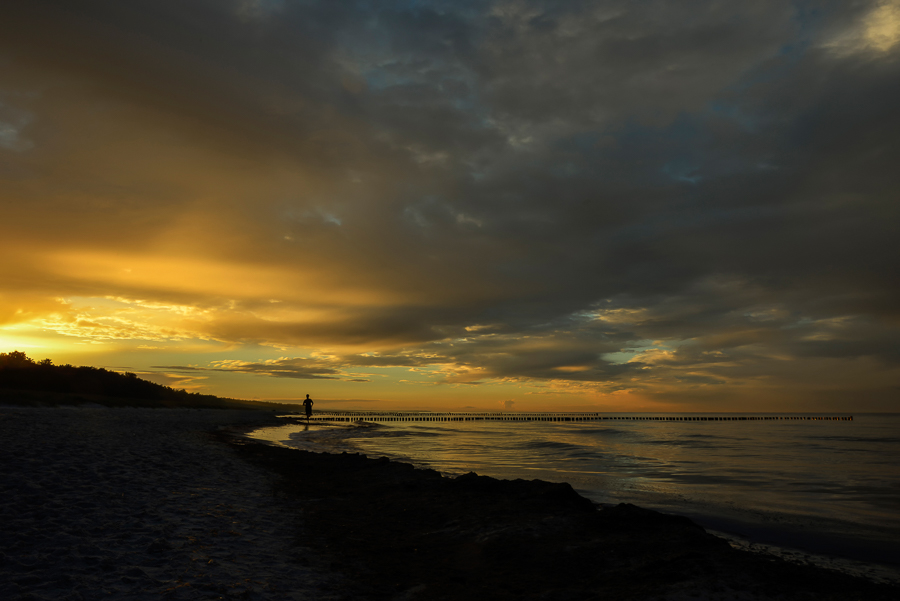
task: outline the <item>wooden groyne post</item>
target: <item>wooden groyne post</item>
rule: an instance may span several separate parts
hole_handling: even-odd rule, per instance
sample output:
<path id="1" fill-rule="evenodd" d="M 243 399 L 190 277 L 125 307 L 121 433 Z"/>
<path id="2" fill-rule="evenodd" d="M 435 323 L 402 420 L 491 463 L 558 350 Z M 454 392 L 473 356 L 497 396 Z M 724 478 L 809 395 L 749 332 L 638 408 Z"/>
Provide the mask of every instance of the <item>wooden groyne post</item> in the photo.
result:
<path id="1" fill-rule="evenodd" d="M 412 412 L 351 412 L 331 412 L 315 415 L 309 420 L 315 422 L 372 422 L 376 423 L 397 422 L 558 422 L 578 422 L 601 421 L 609 422 L 630 421 L 673 422 L 753 422 L 816 421 L 853 421 L 853 416 L 798 416 L 794 415 L 768 416 L 661 416 L 642 415 L 619 416 L 596 413 L 460 413 L 456 412 L 438 413 Z M 305 419 L 305 416 L 286 415 L 287 418 L 295 417 Z"/>

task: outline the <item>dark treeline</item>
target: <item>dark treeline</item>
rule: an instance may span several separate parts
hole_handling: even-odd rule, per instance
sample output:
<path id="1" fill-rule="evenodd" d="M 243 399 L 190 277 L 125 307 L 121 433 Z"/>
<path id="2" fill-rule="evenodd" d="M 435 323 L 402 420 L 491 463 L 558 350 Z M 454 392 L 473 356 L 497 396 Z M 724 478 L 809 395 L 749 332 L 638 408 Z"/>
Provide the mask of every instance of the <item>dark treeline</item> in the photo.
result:
<path id="1" fill-rule="evenodd" d="M 75 402 L 95 402 L 108 405 L 119 405 L 124 404 L 144 406 L 242 408 L 276 408 L 278 404 L 229 399 L 176 389 L 138 378 L 136 374 L 128 372 L 124 374 L 92 366 L 54 365 L 50 359 L 35 361 L 22 352 L 13 351 L 9 353 L 0 353 L 0 390 L 5 392 L 22 391 L 51 393 L 56 401 L 65 401 L 65 397 L 77 396 L 68 400 Z M 109 402 L 111 399 L 129 399 L 129 403 Z M 4 394 L 8 401 L 9 394 Z"/>

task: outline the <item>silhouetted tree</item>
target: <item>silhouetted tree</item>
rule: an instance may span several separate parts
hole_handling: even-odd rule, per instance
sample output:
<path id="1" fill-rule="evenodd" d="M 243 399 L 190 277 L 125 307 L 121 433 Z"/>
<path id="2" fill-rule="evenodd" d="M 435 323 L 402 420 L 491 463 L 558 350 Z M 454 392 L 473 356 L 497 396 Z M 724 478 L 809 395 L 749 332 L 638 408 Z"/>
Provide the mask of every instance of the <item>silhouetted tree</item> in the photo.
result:
<path id="1" fill-rule="evenodd" d="M 16 350 L 9 353 L 0 353 L 0 369 L 9 368 L 21 368 L 34 366 L 36 363 L 22 352 Z"/>
<path id="2" fill-rule="evenodd" d="M 54 365 L 49 358 L 36 363 L 20 350 L 0 354 L 0 390 L 43 392 L 137 400 L 148 406 L 243 407 L 258 405 L 253 402 L 222 398 L 173 388 L 141 379 L 133 372 L 120 373 L 90 366 Z"/>

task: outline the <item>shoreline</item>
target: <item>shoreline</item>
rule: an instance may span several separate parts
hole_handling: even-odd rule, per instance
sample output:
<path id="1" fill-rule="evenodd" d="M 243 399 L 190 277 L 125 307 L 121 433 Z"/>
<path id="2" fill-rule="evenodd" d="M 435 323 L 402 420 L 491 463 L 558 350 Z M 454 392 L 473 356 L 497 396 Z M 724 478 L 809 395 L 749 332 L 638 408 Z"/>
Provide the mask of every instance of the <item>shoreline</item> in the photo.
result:
<path id="1" fill-rule="evenodd" d="M 859 537 L 826 533 L 748 521 L 726 516 L 667 508 L 659 511 L 681 515 L 696 522 L 707 530 L 729 541 L 734 547 L 756 553 L 765 553 L 791 562 L 808 563 L 881 582 L 900 585 L 900 566 L 891 560 L 896 557 L 897 547 L 881 540 L 869 540 Z"/>
<path id="2" fill-rule="evenodd" d="M 818 599 L 896 599 L 898 588 L 815 566 L 793 564 L 772 556 L 733 549 L 727 541 L 711 535 L 688 519 L 624 504 L 601 510 L 566 484 L 519 480 L 511 481 L 470 474 L 455 478 L 442 477 L 438 472 L 383 458 L 374 459 L 358 454 L 315 453 L 248 439 L 230 439 L 249 459 L 282 475 L 282 493 L 303 504 L 315 548 L 334 557 L 337 565 L 348 566 L 377 591 L 375 598 L 442 599 L 472 598 L 475 589 L 486 599 L 555 599 L 608 597 L 619 599 L 740 599 L 806 599 L 813 591 Z"/>
<path id="3" fill-rule="evenodd" d="M 535 481 L 504 481 L 473 474 L 451 479 L 404 463 L 347 454 L 321 454 L 267 445 L 240 436 L 245 429 L 280 422 L 269 412 L 184 409 L 30 408 L 0 406 L 0 515 L 6 527 L 0 537 L 0 596 L 6 599 L 113 598 L 230 599 L 499 599 L 572 599 L 613 598 L 618 600 L 745 599 L 895 599 L 900 589 L 809 566 L 800 566 L 735 550 L 689 520 L 624 504 L 602 511 L 567 485 Z"/>
<path id="4" fill-rule="evenodd" d="M 900 585 L 900 567 L 897 563 L 897 545 L 884 540 L 868 539 L 861 533 L 855 537 L 848 530 L 843 534 L 817 530 L 814 524 L 789 523 L 782 519 L 776 523 L 743 519 L 734 512 L 703 512 L 693 505 L 660 504 L 645 496 L 637 500 L 625 498 L 622 502 L 631 503 L 666 514 L 684 516 L 726 540 L 736 548 L 764 554 L 795 563 L 810 564 L 879 582 Z M 329 437 L 316 443 L 296 445 L 277 433 L 281 427 L 291 427 L 292 421 L 286 419 L 282 426 L 277 426 L 268 434 L 265 429 L 257 431 L 250 440 L 265 441 L 288 448 L 296 448 L 317 452 L 337 453 L 344 452 L 369 452 L 355 445 L 336 444 Z M 577 492 L 604 507 L 613 507 L 618 502 L 607 500 L 593 490 L 576 488 Z M 441 466 L 419 461 L 414 457 L 389 455 L 391 461 L 406 462 L 423 469 L 433 468 L 441 470 Z M 345 424 L 328 424 L 321 422 L 311 424 L 312 430 L 331 425 L 340 427 Z M 489 472 L 491 476 L 497 478 L 531 477 L 522 475 L 505 476 Z M 453 478 L 462 471 L 447 473 L 442 471 L 442 475 Z M 565 478 L 551 478 L 552 482 L 566 482 Z"/>

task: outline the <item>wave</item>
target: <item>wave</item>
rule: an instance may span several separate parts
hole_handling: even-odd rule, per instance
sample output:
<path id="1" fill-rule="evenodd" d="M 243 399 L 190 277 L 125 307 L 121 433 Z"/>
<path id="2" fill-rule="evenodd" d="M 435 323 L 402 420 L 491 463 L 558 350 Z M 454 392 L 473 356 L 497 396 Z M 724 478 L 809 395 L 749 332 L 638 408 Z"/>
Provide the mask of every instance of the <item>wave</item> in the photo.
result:
<path id="1" fill-rule="evenodd" d="M 568 450 L 570 449 L 581 450 L 585 448 L 582 446 L 569 443 L 554 441 L 526 441 L 516 446 L 523 449 L 551 449 Z"/>
<path id="2" fill-rule="evenodd" d="M 806 439 L 842 442 L 858 442 L 865 443 L 888 444 L 896 444 L 900 443 L 900 437 L 872 437 L 850 436 L 841 436 L 837 435 L 823 436 L 810 435 L 805 437 Z"/>

